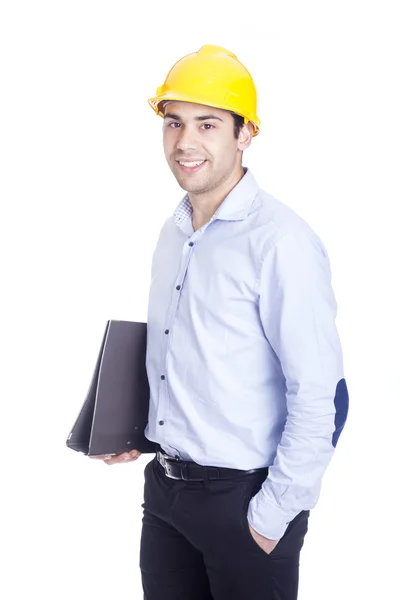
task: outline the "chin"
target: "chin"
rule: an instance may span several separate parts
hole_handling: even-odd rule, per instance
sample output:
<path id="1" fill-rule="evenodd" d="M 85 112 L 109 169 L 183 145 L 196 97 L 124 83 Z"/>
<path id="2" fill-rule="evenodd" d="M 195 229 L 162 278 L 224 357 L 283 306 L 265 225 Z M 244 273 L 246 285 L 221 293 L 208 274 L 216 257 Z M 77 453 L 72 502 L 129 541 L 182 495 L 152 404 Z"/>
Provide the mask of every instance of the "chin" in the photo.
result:
<path id="1" fill-rule="evenodd" d="M 198 193 L 202 190 L 197 189 L 196 186 L 191 185 L 186 182 L 178 180 L 177 178 L 177 181 L 180 186 L 185 192 L 190 193 Z"/>
<path id="2" fill-rule="evenodd" d="M 176 173 L 174 173 L 175 178 L 177 182 L 182 189 L 187 192 L 197 193 L 201 193 L 204 187 L 199 181 L 197 184 L 193 180 L 192 182 L 187 178 L 179 176 L 178 177 Z"/>

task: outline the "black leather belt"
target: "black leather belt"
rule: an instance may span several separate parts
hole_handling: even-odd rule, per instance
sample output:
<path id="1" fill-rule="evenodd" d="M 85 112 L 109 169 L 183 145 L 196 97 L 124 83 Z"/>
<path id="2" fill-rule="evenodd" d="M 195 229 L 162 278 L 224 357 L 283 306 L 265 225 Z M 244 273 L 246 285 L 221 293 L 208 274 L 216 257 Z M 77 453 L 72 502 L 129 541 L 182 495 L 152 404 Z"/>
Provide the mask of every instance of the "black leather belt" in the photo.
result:
<path id="1" fill-rule="evenodd" d="M 207 466 L 200 465 L 194 462 L 184 461 L 168 456 L 159 450 L 156 454 L 157 460 L 162 466 L 167 477 L 177 480 L 192 481 L 198 481 L 224 479 L 236 478 L 243 475 L 251 474 L 257 472 L 264 471 L 267 476 L 268 467 L 248 470 L 233 469 L 221 467 Z"/>

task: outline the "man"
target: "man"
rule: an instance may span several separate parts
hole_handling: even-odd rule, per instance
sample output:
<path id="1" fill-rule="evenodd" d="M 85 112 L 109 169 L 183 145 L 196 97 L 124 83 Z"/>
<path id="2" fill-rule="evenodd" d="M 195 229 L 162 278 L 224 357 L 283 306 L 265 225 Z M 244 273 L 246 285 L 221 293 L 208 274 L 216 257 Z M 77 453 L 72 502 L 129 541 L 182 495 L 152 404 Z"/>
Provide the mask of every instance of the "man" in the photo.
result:
<path id="1" fill-rule="evenodd" d="M 187 194 L 162 229 L 153 258 L 148 317 L 147 368 L 151 393 L 147 438 L 159 444 L 159 453 L 145 468 L 144 510 L 140 562 L 145 600 L 293 600 L 297 599 L 299 560 L 310 512 L 318 500 L 322 476 L 331 458 L 348 413 L 348 394 L 343 372 L 341 347 L 335 324 L 336 308 L 328 256 L 320 239 L 294 211 L 259 188 L 250 171 L 242 166 L 242 156 L 261 126 L 256 113 L 256 91 L 250 74 L 232 53 L 217 46 L 206 46 L 175 63 L 150 106 L 164 118 L 163 136 L 165 156 L 176 179 Z M 138 458 L 138 451 L 105 460 L 109 464 Z"/>

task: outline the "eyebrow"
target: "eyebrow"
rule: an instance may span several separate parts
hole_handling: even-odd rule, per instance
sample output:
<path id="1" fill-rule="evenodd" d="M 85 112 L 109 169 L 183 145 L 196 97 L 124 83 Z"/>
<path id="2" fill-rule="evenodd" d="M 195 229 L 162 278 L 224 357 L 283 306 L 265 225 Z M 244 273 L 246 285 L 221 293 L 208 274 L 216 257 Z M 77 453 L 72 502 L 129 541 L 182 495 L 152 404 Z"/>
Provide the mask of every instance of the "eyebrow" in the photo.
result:
<path id="1" fill-rule="evenodd" d="M 223 121 L 221 118 L 215 115 L 211 114 L 207 115 L 203 115 L 195 117 L 194 118 L 195 120 L 200 121 L 210 120 L 212 119 Z M 178 121 L 182 121 L 181 117 L 178 115 L 170 113 L 166 113 L 164 116 L 165 119 L 169 118 Z"/>

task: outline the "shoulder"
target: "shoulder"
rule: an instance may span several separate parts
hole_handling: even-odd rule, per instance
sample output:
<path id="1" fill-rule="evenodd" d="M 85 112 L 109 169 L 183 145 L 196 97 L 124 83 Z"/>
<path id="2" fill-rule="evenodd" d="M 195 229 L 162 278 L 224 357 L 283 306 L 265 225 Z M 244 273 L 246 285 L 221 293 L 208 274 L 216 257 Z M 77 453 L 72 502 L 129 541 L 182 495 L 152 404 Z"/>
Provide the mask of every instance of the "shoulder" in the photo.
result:
<path id="1" fill-rule="evenodd" d="M 253 219 L 257 226 L 264 231 L 264 253 L 266 254 L 273 248 L 295 241 L 300 244 L 310 245 L 327 257 L 327 252 L 324 243 L 316 232 L 305 219 L 289 206 L 272 195 L 261 189 L 259 189 L 248 216 Z"/>

